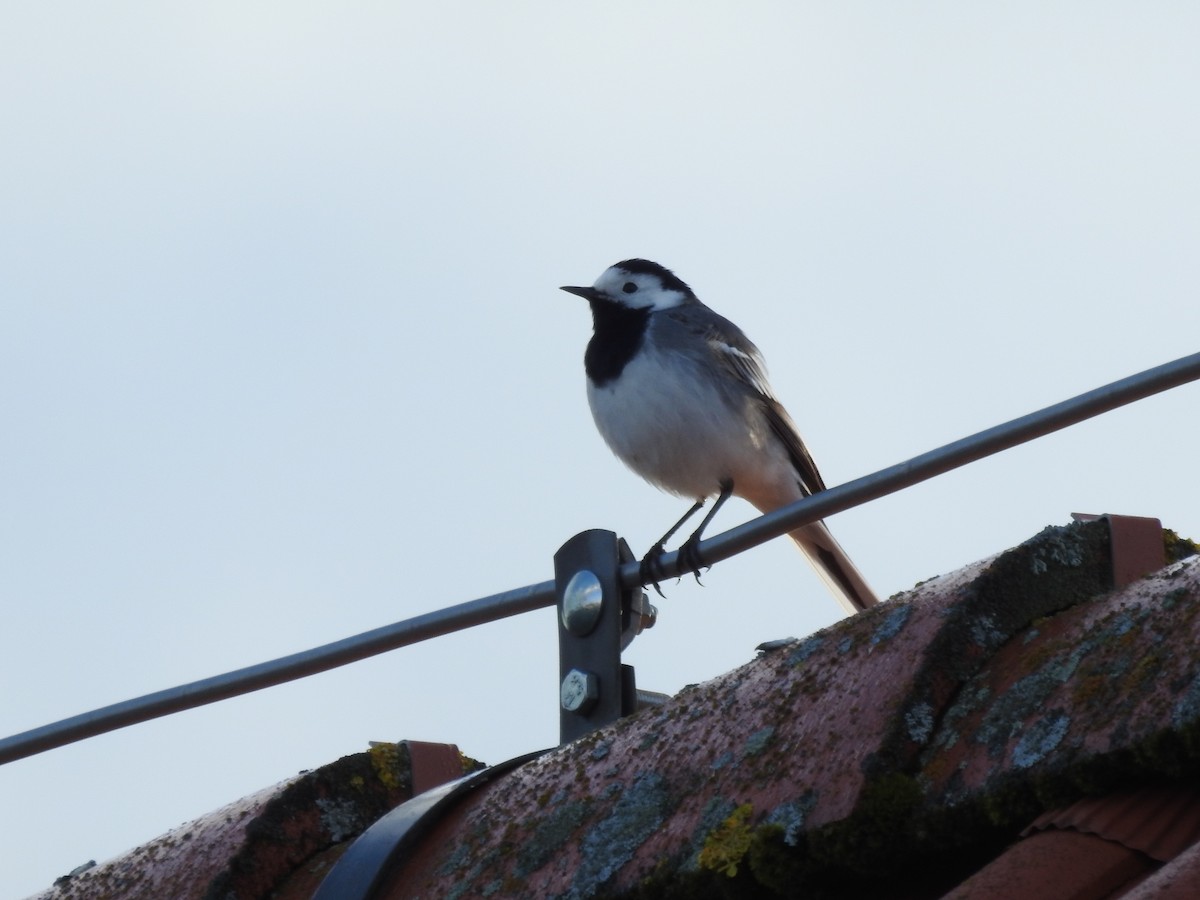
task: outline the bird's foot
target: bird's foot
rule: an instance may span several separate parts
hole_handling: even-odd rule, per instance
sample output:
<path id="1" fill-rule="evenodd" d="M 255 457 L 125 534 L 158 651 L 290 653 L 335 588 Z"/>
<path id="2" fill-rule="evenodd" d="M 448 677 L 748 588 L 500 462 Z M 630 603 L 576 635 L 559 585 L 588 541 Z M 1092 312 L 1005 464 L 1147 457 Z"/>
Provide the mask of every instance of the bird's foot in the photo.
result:
<path id="1" fill-rule="evenodd" d="M 659 583 L 665 574 L 661 565 L 661 558 L 665 552 L 664 543 L 660 541 L 649 549 L 640 563 L 639 574 L 642 583 L 652 586 L 661 598 L 666 599 Z"/>
<path id="2" fill-rule="evenodd" d="M 686 569 L 692 573 L 698 584 L 702 584 L 700 576 L 701 569 L 707 570 L 712 568 L 704 562 L 699 549 L 702 528 L 691 535 L 679 548 L 679 557 L 682 564 L 680 569 Z"/>

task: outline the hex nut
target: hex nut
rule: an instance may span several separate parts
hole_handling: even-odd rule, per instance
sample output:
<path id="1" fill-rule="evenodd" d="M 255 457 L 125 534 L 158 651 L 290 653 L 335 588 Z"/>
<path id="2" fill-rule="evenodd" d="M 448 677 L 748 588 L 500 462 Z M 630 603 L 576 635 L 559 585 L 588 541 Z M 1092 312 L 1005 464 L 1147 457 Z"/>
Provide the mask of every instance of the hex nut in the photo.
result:
<path id="1" fill-rule="evenodd" d="M 585 716 L 596 704 L 599 698 L 599 681 L 595 674 L 574 667 L 564 676 L 560 689 L 560 701 L 563 710 Z"/>

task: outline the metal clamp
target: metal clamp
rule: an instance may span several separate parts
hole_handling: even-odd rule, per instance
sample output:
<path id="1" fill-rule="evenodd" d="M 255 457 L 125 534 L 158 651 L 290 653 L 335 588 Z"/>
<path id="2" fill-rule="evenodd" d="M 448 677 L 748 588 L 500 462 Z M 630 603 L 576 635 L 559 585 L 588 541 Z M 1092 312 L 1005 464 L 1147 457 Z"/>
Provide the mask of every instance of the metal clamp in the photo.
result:
<path id="1" fill-rule="evenodd" d="M 658 614 L 641 589 L 621 589 L 619 567 L 636 559 L 626 543 L 610 531 L 590 530 L 574 536 L 554 556 L 555 580 L 559 614 L 560 681 L 560 740 L 564 744 L 638 709 L 638 694 L 633 666 L 621 665 L 620 654 L 644 628 L 652 627 Z"/>

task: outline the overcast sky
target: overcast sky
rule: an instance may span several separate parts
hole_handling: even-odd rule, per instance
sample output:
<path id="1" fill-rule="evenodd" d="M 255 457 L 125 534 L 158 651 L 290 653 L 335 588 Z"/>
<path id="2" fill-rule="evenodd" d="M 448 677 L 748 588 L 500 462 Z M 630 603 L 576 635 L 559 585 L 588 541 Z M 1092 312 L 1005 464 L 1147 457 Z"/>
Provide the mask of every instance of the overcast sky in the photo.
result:
<path id="1" fill-rule="evenodd" d="M 578 530 L 610 527 L 643 552 L 684 507 L 622 468 L 595 433 L 585 401 L 582 353 L 591 330 L 587 305 L 556 287 L 592 282 L 608 264 L 636 254 L 667 264 L 753 339 L 831 486 L 1196 349 L 1200 330 L 1200 13 L 1193 4 L 589 3 L 7 3 L 0 20 L 0 610 L 0 735 L 307 648 L 465 600 L 550 578 L 552 553 Z M 386 739 L 444 740 L 491 764 L 557 742 L 557 654 L 553 611 L 546 610 L 0 766 L 0 897 L 28 895 L 88 859 L 103 860 L 252 791 Z M 1198 386 L 1167 393 L 835 517 L 829 526 L 884 596 L 1005 549 L 1078 511 L 1156 516 L 1185 535 L 1200 537 Z M 703 581 L 668 585 L 658 625 L 626 653 L 643 687 L 672 692 L 742 664 L 761 640 L 812 633 L 841 614 L 789 541 L 779 540 L 714 568 Z M 740 500 L 725 508 L 716 530 L 752 516 Z"/>

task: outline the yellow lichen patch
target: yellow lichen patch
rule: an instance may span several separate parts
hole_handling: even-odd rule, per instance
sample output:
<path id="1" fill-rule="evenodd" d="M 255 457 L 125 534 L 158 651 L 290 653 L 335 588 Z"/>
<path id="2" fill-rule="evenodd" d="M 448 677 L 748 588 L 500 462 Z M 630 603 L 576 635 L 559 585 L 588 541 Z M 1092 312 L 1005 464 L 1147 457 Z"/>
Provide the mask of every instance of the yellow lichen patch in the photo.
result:
<path id="1" fill-rule="evenodd" d="M 748 802 L 737 807 L 729 816 L 709 834 L 699 855 L 699 864 L 703 868 L 719 872 L 731 877 L 736 876 L 739 865 L 749 851 L 754 833 L 748 822 L 754 808 Z"/>
<path id="2" fill-rule="evenodd" d="M 396 790 L 402 785 L 400 776 L 401 768 L 400 749 L 397 744 L 380 742 L 371 746 L 368 752 L 376 775 L 387 790 Z"/>

